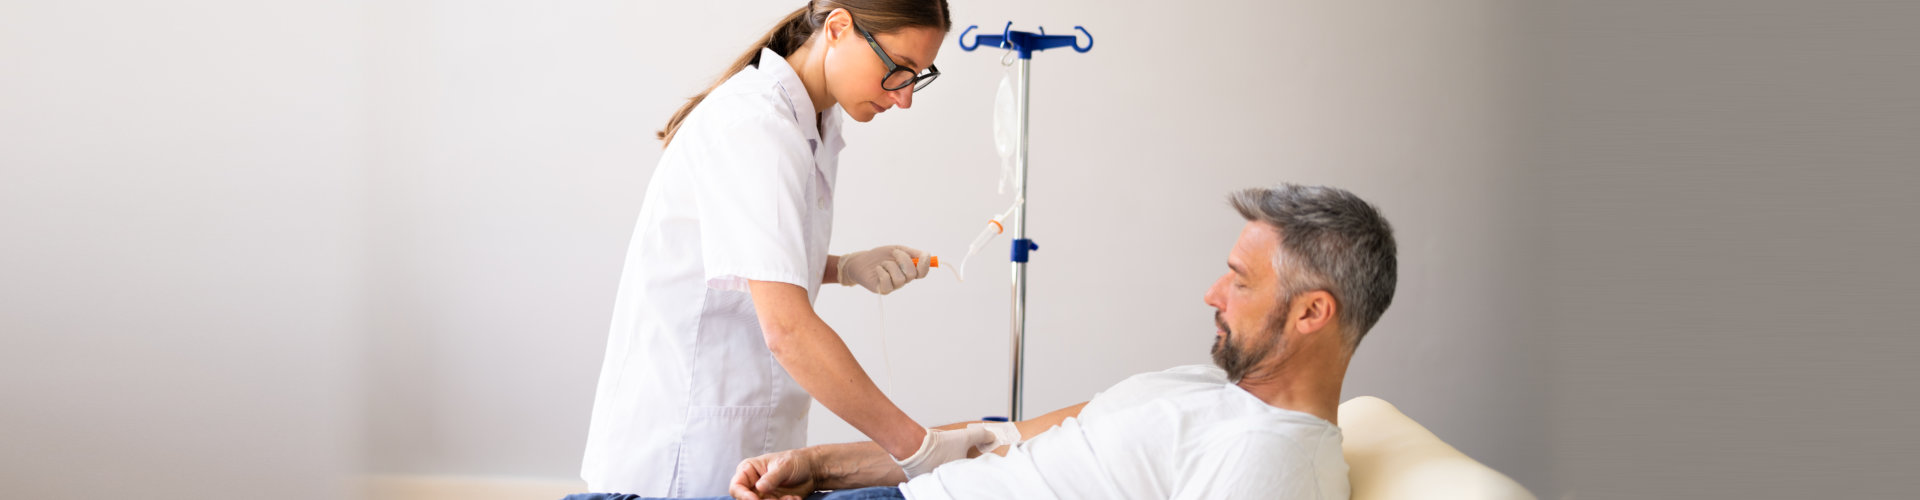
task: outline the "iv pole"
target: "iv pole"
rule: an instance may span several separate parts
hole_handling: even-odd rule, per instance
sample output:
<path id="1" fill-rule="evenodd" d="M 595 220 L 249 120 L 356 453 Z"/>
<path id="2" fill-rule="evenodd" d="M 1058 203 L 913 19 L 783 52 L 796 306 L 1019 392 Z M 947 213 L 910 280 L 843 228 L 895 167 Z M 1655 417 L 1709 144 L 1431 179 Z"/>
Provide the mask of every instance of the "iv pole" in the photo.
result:
<path id="1" fill-rule="evenodd" d="M 1036 33 L 1011 30 L 1012 22 L 1008 22 L 1000 35 L 977 34 L 971 45 L 967 43 L 967 34 L 976 29 L 977 25 L 970 26 L 956 39 L 963 50 L 971 52 L 981 45 L 989 44 L 1018 53 L 1017 73 L 1020 81 L 1017 103 L 1019 118 L 1017 156 L 1014 176 L 1017 193 L 1013 219 L 1013 240 L 1010 258 L 1012 270 L 1012 296 L 1011 329 L 1012 370 L 1009 414 L 1013 421 L 1023 420 L 1023 396 L 1024 340 L 1026 313 L 1026 267 L 1030 252 L 1039 249 L 1038 245 L 1026 237 L 1026 204 L 1029 143 L 1030 66 L 1032 53 L 1054 48 L 1071 47 L 1082 54 L 1091 50 L 1093 42 L 1091 34 L 1080 25 L 1074 28 L 1087 37 L 1087 46 L 1079 46 L 1074 35 L 1046 35 L 1043 27 Z"/>

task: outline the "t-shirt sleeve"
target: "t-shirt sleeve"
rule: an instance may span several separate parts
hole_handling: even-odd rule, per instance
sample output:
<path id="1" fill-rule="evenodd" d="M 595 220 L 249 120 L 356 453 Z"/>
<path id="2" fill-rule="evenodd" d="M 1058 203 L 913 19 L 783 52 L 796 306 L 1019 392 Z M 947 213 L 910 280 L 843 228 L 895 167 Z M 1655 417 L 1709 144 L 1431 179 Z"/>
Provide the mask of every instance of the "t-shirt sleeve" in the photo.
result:
<path id="1" fill-rule="evenodd" d="M 676 140 L 702 140 L 699 159 L 692 166 L 699 212 L 704 277 L 709 288 L 746 291 L 748 280 L 783 282 L 807 288 L 816 277 L 809 277 L 805 238 L 809 208 L 807 189 L 816 168 L 805 137 L 774 107 L 761 112 L 738 112 L 730 108 L 724 118 L 710 124 L 699 139 L 682 134 Z M 741 103 L 703 103 L 741 109 Z"/>
<path id="2" fill-rule="evenodd" d="M 1179 499 L 1255 498 L 1295 500 L 1317 499 L 1320 490 L 1313 462 L 1313 452 L 1285 435 L 1261 430 L 1251 430 L 1229 438 L 1218 439 L 1205 449 L 1197 451 L 1182 472 L 1185 480 L 1173 497 Z"/>

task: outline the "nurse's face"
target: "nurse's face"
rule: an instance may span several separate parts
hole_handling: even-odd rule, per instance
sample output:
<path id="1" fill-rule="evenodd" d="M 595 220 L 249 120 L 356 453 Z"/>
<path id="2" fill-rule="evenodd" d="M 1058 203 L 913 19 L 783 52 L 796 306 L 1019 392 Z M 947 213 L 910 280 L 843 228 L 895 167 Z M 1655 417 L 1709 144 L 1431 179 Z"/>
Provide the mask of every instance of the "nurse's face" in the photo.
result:
<path id="1" fill-rule="evenodd" d="M 834 31 L 833 49 L 827 53 L 826 70 L 827 90 L 835 101 L 857 122 L 868 122 L 876 115 L 896 107 L 909 109 L 913 102 L 913 85 L 893 91 L 884 90 L 882 83 L 888 68 L 857 30 L 843 24 Z M 896 65 L 921 73 L 934 62 L 945 33 L 932 27 L 910 27 L 888 33 L 872 33 L 873 37 Z"/>

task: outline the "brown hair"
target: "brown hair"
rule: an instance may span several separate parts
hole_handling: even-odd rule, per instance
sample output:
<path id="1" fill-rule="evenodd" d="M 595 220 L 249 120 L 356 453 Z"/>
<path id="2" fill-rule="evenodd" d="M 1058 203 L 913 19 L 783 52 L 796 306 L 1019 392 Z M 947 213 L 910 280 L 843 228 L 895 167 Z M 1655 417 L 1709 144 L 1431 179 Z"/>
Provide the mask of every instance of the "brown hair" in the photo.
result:
<path id="1" fill-rule="evenodd" d="M 845 9 L 858 19 L 859 26 L 871 33 L 889 33 L 912 27 L 935 27 L 945 32 L 950 31 L 951 25 L 947 0 L 810 0 L 807 5 L 787 15 L 740 57 L 707 89 L 692 97 L 671 117 L 663 130 L 657 132 L 657 138 L 663 141 L 663 148 L 669 144 L 683 121 L 699 103 L 721 84 L 757 60 L 762 47 L 767 48 L 784 57 L 790 55 L 808 40 L 834 10 Z"/>

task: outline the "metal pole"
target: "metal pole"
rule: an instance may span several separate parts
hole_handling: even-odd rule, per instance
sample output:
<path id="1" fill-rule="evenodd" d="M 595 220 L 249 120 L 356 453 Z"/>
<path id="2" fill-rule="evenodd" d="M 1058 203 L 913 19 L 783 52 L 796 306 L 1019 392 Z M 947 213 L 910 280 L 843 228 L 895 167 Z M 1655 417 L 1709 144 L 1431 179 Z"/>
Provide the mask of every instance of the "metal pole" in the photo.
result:
<path id="1" fill-rule="evenodd" d="M 1014 244 L 1025 244 L 1026 234 L 1026 185 L 1028 172 L 1030 59 L 1021 57 L 1018 69 L 1020 87 L 1017 99 L 1019 116 L 1017 157 L 1015 177 L 1018 200 L 1013 214 Z M 1026 292 L 1026 261 L 1014 261 L 1012 265 L 1013 304 L 1011 317 L 1012 361 L 1011 420 L 1016 421 L 1023 420 L 1023 358 Z"/>

